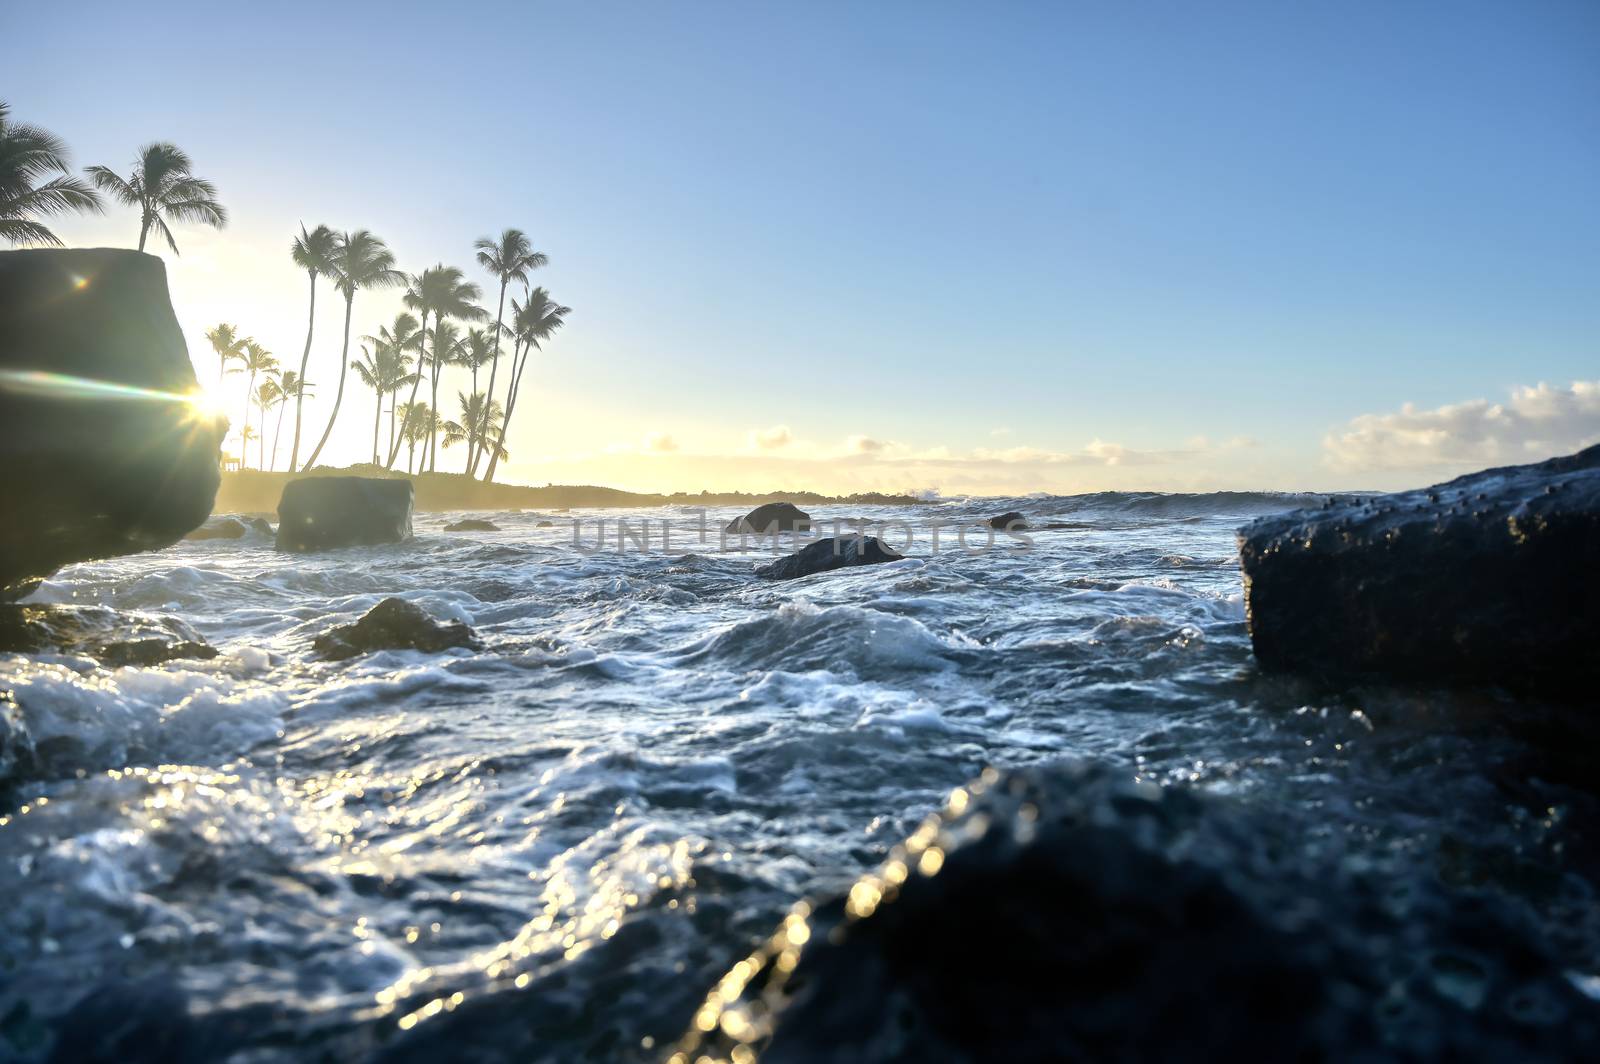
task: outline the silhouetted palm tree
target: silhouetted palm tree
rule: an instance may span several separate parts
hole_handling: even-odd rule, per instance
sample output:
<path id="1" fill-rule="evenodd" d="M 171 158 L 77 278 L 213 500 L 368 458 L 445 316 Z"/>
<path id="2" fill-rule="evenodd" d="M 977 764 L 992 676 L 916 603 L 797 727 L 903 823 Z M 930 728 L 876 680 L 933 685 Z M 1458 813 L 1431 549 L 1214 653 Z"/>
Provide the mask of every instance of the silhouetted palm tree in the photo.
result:
<path id="1" fill-rule="evenodd" d="M 302 379 L 295 370 L 285 370 L 278 381 L 282 397 L 278 402 L 278 415 L 274 432 L 274 447 L 272 460 L 269 466 L 269 472 L 274 468 L 285 407 L 290 397 L 295 400 L 297 411 L 302 396 L 310 390 L 312 385 Z"/>
<path id="2" fill-rule="evenodd" d="M 228 362 L 243 359 L 246 339 L 237 335 L 237 327 L 230 324 L 222 323 L 207 331 L 204 335 L 219 358 L 219 387 L 227 371 Z"/>
<path id="3" fill-rule="evenodd" d="M 141 147 L 132 172 L 126 180 L 104 165 L 87 168 L 96 186 L 123 204 L 139 208 L 141 221 L 138 250 L 144 251 L 148 233 L 153 228 L 164 236 L 175 254 L 179 252 L 167 220 L 207 224 L 219 229 L 226 225 L 227 213 L 217 199 L 217 191 L 211 182 L 192 176 L 192 163 L 187 154 L 173 144 L 158 142 Z"/>
<path id="4" fill-rule="evenodd" d="M 505 229 L 499 239 L 481 238 L 475 242 L 478 263 L 499 280 L 499 295 L 494 332 L 494 351 L 487 394 L 493 399 L 503 329 L 502 325 L 506 288 L 513 279 L 527 285 L 529 271 L 548 265 L 548 257 L 542 253 L 534 251 L 526 235 L 518 229 Z"/>
<path id="5" fill-rule="evenodd" d="M 377 336 L 369 335 L 362 338 L 376 346 L 386 346 L 401 353 L 403 362 L 409 364 L 409 353 L 418 349 L 423 338 L 416 318 L 409 313 L 403 312 L 395 317 L 393 325 L 380 327 Z M 390 402 L 391 424 L 388 455 L 397 454 L 394 422 L 397 402 Z M 408 376 L 405 383 L 413 383 Z M 392 467 L 392 456 L 387 465 Z"/>
<path id="6" fill-rule="evenodd" d="M 478 376 L 480 368 L 489 364 L 493 356 L 493 344 L 491 331 L 486 329 L 469 329 L 458 345 L 457 352 L 453 361 L 458 365 L 470 370 L 472 382 L 471 394 L 479 393 Z M 468 440 L 469 454 L 477 448 L 477 440 L 475 436 Z M 474 469 L 476 463 L 469 463 Z"/>
<path id="7" fill-rule="evenodd" d="M 334 406 L 323 434 L 306 463 L 306 469 L 313 466 L 330 436 L 340 409 L 349 360 L 348 355 L 351 317 L 355 292 L 362 289 L 404 284 L 405 276 L 394 267 L 395 258 L 384 242 L 366 230 L 340 233 L 328 257 L 326 269 L 336 288 L 345 297 L 346 308 L 339 377 Z"/>
<path id="8" fill-rule="evenodd" d="M 410 286 L 404 297 L 406 305 L 419 312 L 424 341 L 428 338 L 427 318 L 430 313 L 438 320 L 451 317 L 473 320 L 483 317 L 483 312 L 473 304 L 481 293 L 479 286 L 464 281 L 462 270 L 437 264 L 410 279 Z M 418 346 L 418 384 L 414 384 L 406 408 L 407 412 L 414 409 L 422 371 L 428 358 L 425 343 Z M 389 457 L 388 465 L 392 467 L 399 444 L 398 440 Z"/>
<path id="9" fill-rule="evenodd" d="M 431 338 L 432 356 L 430 362 L 430 407 L 438 410 L 438 390 L 442 367 L 457 363 L 461 339 L 460 332 L 448 318 L 437 319 Z M 431 436 L 426 463 L 429 472 L 436 471 L 436 447 Z"/>
<path id="10" fill-rule="evenodd" d="M 542 343 L 563 326 L 571 308 L 553 302 L 543 287 L 528 292 L 522 304 L 513 303 L 513 323 L 516 339 L 504 413 L 500 419 L 498 435 L 494 438 L 494 450 L 483 478 L 485 483 L 491 482 L 499 459 L 504 450 L 504 440 L 522 383 L 527 363 L 534 349 L 542 349 Z"/>
<path id="11" fill-rule="evenodd" d="M 260 416 L 260 426 L 258 454 L 258 469 L 266 470 L 265 455 L 265 423 L 267 412 L 271 407 L 282 402 L 284 394 L 278 381 L 274 376 L 270 376 L 256 388 L 256 403 Z M 275 440 L 274 457 L 275 463 L 276 444 Z"/>
<path id="12" fill-rule="evenodd" d="M 0 239 L 14 245 L 39 245 L 62 246 L 61 240 L 36 218 L 74 211 L 99 213 L 103 209 L 99 196 L 88 183 L 72 175 L 64 142 L 40 127 L 10 121 L 10 106 L 0 100 Z"/>
<path id="13" fill-rule="evenodd" d="M 396 392 L 405 385 L 411 383 L 412 374 L 408 373 L 408 359 L 401 350 L 393 346 L 379 343 L 370 350 L 363 345 L 363 358 L 351 364 L 366 385 L 374 390 L 377 401 L 375 414 L 372 459 L 374 466 L 379 463 L 378 441 L 384 397 Z M 391 438 L 394 431 L 391 424 Z"/>
<path id="14" fill-rule="evenodd" d="M 328 261 L 335 244 L 335 233 L 325 225 L 319 225 L 308 233 L 302 222 L 300 234 L 292 243 L 291 256 L 296 265 L 307 271 L 310 290 L 307 333 L 298 378 L 303 381 L 307 372 L 314 328 L 316 281 L 318 275 L 328 273 Z M 295 392 L 295 416 L 289 472 L 296 472 L 302 420 L 302 392 Z"/>
<path id="15" fill-rule="evenodd" d="M 458 392 L 458 402 L 461 412 L 459 421 L 447 421 L 442 425 L 443 445 L 447 448 L 456 443 L 484 439 L 494 422 L 502 416 L 501 404 L 497 401 L 487 400 L 485 394 L 475 392 L 469 395 Z M 501 457 L 506 455 L 504 447 L 496 444 L 495 455 Z M 467 472 L 470 476 L 473 453 L 469 450 L 467 457 L 469 465 Z"/>
<path id="16" fill-rule="evenodd" d="M 401 439 L 408 447 L 408 473 L 414 472 L 416 445 L 428 439 L 438 426 L 438 416 L 424 403 L 408 403 L 403 406 L 402 411 L 403 423 L 401 431 Z"/>
<path id="17" fill-rule="evenodd" d="M 255 383 L 257 375 L 261 373 L 271 373 L 277 370 L 279 365 L 277 359 L 259 343 L 252 339 L 248 339 L 243 342 L 244 354 L 239 360 L 241 364 L 239 371 L 248 373 L 244 426 L 249 426 L 248 412 L 255 395 Z"/>

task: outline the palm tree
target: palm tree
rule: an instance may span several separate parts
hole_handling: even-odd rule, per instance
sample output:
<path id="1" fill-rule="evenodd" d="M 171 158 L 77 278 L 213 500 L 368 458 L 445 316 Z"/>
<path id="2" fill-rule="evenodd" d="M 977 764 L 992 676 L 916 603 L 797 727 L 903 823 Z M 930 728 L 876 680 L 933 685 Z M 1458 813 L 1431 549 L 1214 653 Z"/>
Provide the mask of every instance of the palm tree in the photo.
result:
<path id="1" fill-rule="evenodd" d="M 372 461 L 375 466 L 379 463 L 378 441 L 384 397 L 397 391 L 406 384 L 411 383 L 412 374 L 407 373 L 408 359 L 398 348 L 379 343 L 370 350 L 363 345 L 363 359 L 352 363 L 363 382 L 375 392 L 377 402 L 375 414 L 372 455 Z"/>
<path id="2" fill-rule="evenodd" d="M 403 312 L 396 316 L 392 326 L 382 326 L 376 336 L 368 335 L 363 338 L 376 346 L 385 346 L 401 353 L 402 365 L 410 362 L 407 352 L 418 349 L 423 338 L 416 318 L 409 313 Z M 395 427 L 394 423 L 397 403 L 390 402 L 391 423 L 388 453 L 391 457 L 388 463 L 391 467 L 396 450 Z M 404 383 L 414 383 L 408 374 Z"/>
<path id="3" fill-rule="evenodd" d="M 258 468 L 263 470 L 267 468 L 265 461 L 265 422 L 267 411 L 274 405 L 281 403 L 285 397 L 276 375 L 276 371 L 260 384 L 255 393 L 256 404 L 260 414 L 260 427 L 258 453 Z M 276 439 L 275 437 L 274 454 L 274 464 L 276 451 Z"/>
<path id="4" fill-rule="evenodd" d="M 298 410 L 302 396 L 312 388 L 310 383 L 305 381 L 295 370 L 285 370 L 281 375 L 278 382 L 282 397 L 278 402 L 278 417 L 275 425 L 273 458 L 269 466 L 269 472 L 274 468 L 285 407 L 289 398 L 294 398 Z"/>
<path id="5" fill-rule="evenodd" d="M 491 332 L 485 329 L 469 329 L 458 345 L 454 363 L 470 370 L 472 382 L 471 394 L 476 394 L 478 390 L 478 375 L 480 368 L 489 364 L 493 356 L 493 342 Z M 474 436 L 468 440 L 469 452 L 476 450 L 477 438 Z"/>
<path id="6" fill-rule="evenodd" d="M 335 244 L 335 233 L 323 224 L 308 232 L 302 222 L 300 234 L 294 241 L 291 248 L 291 258 L 296 265 L 307 271 L 310 289 L 310 304 L 307 333 L 298 378 L 303 381 L 307 372 L 315 319 L 315 297 L 317 276 L 328 272 L 329 259 Z M 294 473 L 297 467 L 302 415 L 302 390 L 295 393 L 295 416 L 289 472 Z"/>
<path id="7" fill-rule="evenodd" d="M 430 409 L 426 403 L 408 403 L 403 406 L 401 436 L 402 442 L 408 445 L 408 473 L 414 472 L 415 456 L 417 444 L 428 439 L 438 426 L 438 418 L 436 413 Z"/>
<path id="8" fill-rule="evenodd" d="M 87 183 L 72 175 L 64 142 L 39 126 L 10 122 L 10 106 L 0 100 L 0 238 L 13 245 L 32 244 L 62 246 L 62 241 L 36 218 L 73 211 L 100 213 L 104 209 L 96 191 Z M 47 175 L 54 175 L 40 183 L 35 183 Z"/>
<path id="9" fill-rule="evenodd" d="M 381 240 L 365 229 L 338 235 L 328 257 L 326 271 L 346 300 L 343 341 L 340 362 L 340 372 L 333 410 L 321 438 L 306 462 L 307 469 L 313 466 L 330 436 L 340 409 L 349 360 L 348 353 L 354 293 L 360 289 L 392 286 L 404 283 L 405 275 L 395 268 L 393 254 Z"/>
<path id="10" fill-rule="evenodd" d="M 497 241 L 486 237 L 475 241 L 477 262 L 499 280 L 500 286 L 494 334 L 494 352 L 487 395 L 493 397 L 501 343 L 502 325 L 506 288 L 513 279 L 526 284 L 529 271 L 548 265 L 548 257 L 542 253 L 534 251 L 526 235 L 518 229 L 505 229 Z"/>
<path id="11" fill-rule="evenodd" d="M 243 360 L 247 339 L 238 336 L 236 326 L 230 324 L 222 323 L 207 331 L 204 335 L 219 358 L 219 387 L 227 370 L 228 363 L 235 360 Z"/>
<path id="12" fill-rule="evenodd" d="M 173 144 L 158 141 L 140 148 L 131 176 L 125 179 L 105 166 L 94 166 L 87 169 L 97 187 L 125 205 L 139 208 L 141 221 L 138 250 L 144 251 L 148 233 L 153 228 L 165 237 L 175 255 L 179 252 L 167 220 L 205 224 L 221 229 L 227 222 L 227 211 L 217 200 L 217 189 L 208 181 L 193 176 L 191 158 Z"/>
<path id="13" fill-rule="evenodd" d="M 570 308 L 551 301 L 548 291 L 541 287 L 530 290 L 520 306 L 513 300 L 514 323 L 516 342 L 513 353 L 512 371 L 507 391 L 507 399 L 492 453 L 483 479 L 486 484 L 491 481 L 499 459 L 504 452 L 504 440 L 532 349 L 542 349 L 542 343 L 563 326 Z M 522 353 L 517 357 L 518 347 Z"/>
<path id="14" fill-rule="evenodd" d="M 442 366 L 457 363 L 461 341 L 460 332 L 447 317 L 436 321 L 432 334 L 432 357 L 430 363 L 430 407 L 438 410 L 438 390 Z M 429 472 L 436 471 L 436 451 L 435 442 L 431 436 L 426 463 Z"/>
<path id="15" fill-rule="evenodd" d="M 464 273 L 459 269 L 438 264 L 409 279 L 411 284 L 404 298 L 405 304 L 420 313 L 423 341 L 427 338 L 427 316 L 432 312 L 436 321 L 448 317 L 476 320 L 485 314 L 473 304 L 481 295 L 479 286 L 464 281 Z M 419 345 L 417 360 L 419 374 L 405 408 L 408 412 L 414 409 L 423 366 L 428 360 L 425 347 Z M 387 462 L 392 468 L 400 441 L 396 441 Z M 406 433 L 402 427 L 402 440 Z"/>
<path id="16" fill-rule="evenodd" d="M 497 401 L 488 399 L 484 393 L 475 392 L 470 395 L 458 392 L 458 402 L 461 413 L 461 421 L 447 421 L 442 425 L 443 445 L 447 448 L 457 443 L 484 439 L 493 422 L 502 416 L 501 404 Z M 469 465 L 467 473 L 471 473 L 470 463 L 474 457 L 470 449 L 467 455 Z M 497 454 L 504 457 L 505 449 L 497 445 Z"/>
<path id="17" fill-rule="evenodd" d="M 278 360 L 260 344 L 253 339 L 243 340 L 244 354 L 239 360 L 241 364 L 238 372 L 248 372 L 249 376 L 246 389 L 246 400 L 244 426 L 249 426 L 248 412 L 255 393 L 255 380 L 259 373 L 274 373 L 278 368 Z"/>

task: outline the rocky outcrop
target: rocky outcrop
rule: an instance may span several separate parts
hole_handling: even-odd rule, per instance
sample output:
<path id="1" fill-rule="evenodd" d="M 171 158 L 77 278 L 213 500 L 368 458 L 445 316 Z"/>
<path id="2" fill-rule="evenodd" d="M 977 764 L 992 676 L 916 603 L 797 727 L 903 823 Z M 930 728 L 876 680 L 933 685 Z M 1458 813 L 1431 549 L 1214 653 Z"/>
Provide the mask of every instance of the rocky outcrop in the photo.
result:
<path id="1" fill-rule="evenodd" d="M 945 814 L 931 818 L 875 872 L 832 900 L 797 905 L 768 942 L 726 974 L 698 1011 L 673 1060 L 800 1062 L 1051 1060 L 1578 1060 L 1600 1053 L 1600 1007 L 1567 978 L 1559 944 L 1542 940 L 1514 904 L 1498 895 L 1451 887 L 1429 870 L 1399 881 L 1379 879 L 1368 862 L 1344 860 L 1331 836 L 1312 848 L 1282 811 L 1254 811 L 1237 801 L 1131 781 L 1127 769 L 1057 764 L 986 778 L 954 794 Z"/>
<path id="2" fill-rule="evenodd" d="M 183 538 L 189 541 L 202 541 L 218 539 L 239 539 L 245 536 L 247 529 L 246 525 L 238 519 L 229 517 L 211 519 L 199 528 L 188 533 Z"/>
<path id="3" fill-rule="evenodd" d="M 756 568 L 755 575 L 768 579 L 787 580 L 848 567 L 901 560 L 903 556 L 887 548 L 876 536 L 849 536 L 820 539 L 797 552 Z"/>
<path id="4" fill-rule="evenodd" d="M 729 534 L 768 534 L 772 532 L 808 531 L 812 520 L 809 514 L 789 502 L 774 502 L 758 506 L 747 514 L 730 522 L 723 531 Z"/>
<path id="5" fill-rule="evenodd" d="M 1028 526 L 1025 517 L 1021 512 L 1011 511 L 991 518 L 986 522 L 989 527 L 1000 530 L 1010 530 L 1019 531 L 1026 530 Z"/>
<path id="6" fill-rule="evenodd" d="M 487 520 L 469 518 L 445 525 L 443 530 L 447 532 L 458 532 L 487 531 L 494 532 L 502 530 L 498 526 Z"/>
<path id="7" fill-rule="evenodd" d="M 1600 450 L 1600 446 L 1538 464 L 1488 470 L 1425 489 L 1373 497 L 1329 499 L 1322 507 L 1258 519 L 1238 533 L 1249 626 L 1256 657 L 1263 668 L 1342 677 L 1380 676 L 1436 682 L 1493 682 L 1519 686 L 1591 691 L 1600 677 L 1600 609 Z"/>
<path id="8" fill-rule="evenodd" d="M 289 482 L 284 488 L 278 507 L 277 550 L 302 552 L 358 545 L 373 545 L 403 541 L 412 535 L 413 490 L 410 480 L 343 476 L 309 477 Z"/>
<path id="9" fill-rule="evenodd" d="M 203 522 L 210 513 L 219 482 L 219 446 L 227 421 L 207 414 L 193 401 L 198 384 L 169 298 L 164 267 L 156 257 L 123 249 L 0 251 L 0 495 L 6 515 L 0 522 L 0 600 L 19 597 L 63 564 L 166 547 Z"/>
<path id="10" fill-rule="evenodd" d="M 193 628 L 176 618 L 133 611 L 125 612 L 102 606 L 30 605 L 0 605 L 0 650 L 20 653 L 59 652 L 94 658 L 108 666 L 138 665 L 148 666 L 182 658 L 209 659 L 219 655 Z"/>
<path id="11" fill-rule="evenodd" d="M 434 653 L 457 647 L 476 649 L 482 645 L 470 627 L 461 622 L 440 623 L 432 619 L 423 609 L 405 600 L 391 597 L 381 601 L 356 622 L 334 628 L 315 638 L 313 648 L 318 654 L 329 660 L 342 660 L 372 651 L 386 649 L 411 649 Z"/>

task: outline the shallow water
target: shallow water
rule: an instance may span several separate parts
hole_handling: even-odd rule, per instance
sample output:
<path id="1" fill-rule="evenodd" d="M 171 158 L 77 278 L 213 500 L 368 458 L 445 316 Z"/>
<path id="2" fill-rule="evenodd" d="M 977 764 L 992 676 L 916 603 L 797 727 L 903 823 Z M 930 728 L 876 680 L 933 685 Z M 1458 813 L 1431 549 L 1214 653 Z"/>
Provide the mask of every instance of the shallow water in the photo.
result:
<path id="1" fill-rule="evenodd" d="M 1366 688 L 1343 692 L 1256 673 L 1246 633 L 1233 533 L 1249 517 L 1310 502 L 1294 495 L 1097 495 L 817 512 L 912 524 L 907 560 L 777 584 L 752 579 L 751 566 L 772 554 L 700 542 L 698 510 L 490 514 L 502 532 L 445 534 L 453 515 L 421 514 L 407 544 L 287 557 L 259 534 L 65 569 L 30 599 L 181 617 L 224 652 L 215 660 L 109 670 L 77 657 L 0 655 L 0 688 L 13 691 L 12 746 L 24 732 L 34 764 L 12 790 L 0 844 L 0 1057 L 72 1056 L 122 1024 L 125 1059 L 391 1059 L 652 1060 L 685 1026 L 707 987 L 768 932 L 797 896 L 835 891 L 872 866 L 951 790 L 981 771 L 1067 756 L 1109 761 L 1146 780 L 1193 785 L 1304 820 L 1306 847 L 1337 843 L 1353 862 L 1431 868 L 1445 881 L 1513 896 L 1561 948 L 1573 983 L 1600 997 L 1594 803 L 1581 772 L 1539 739 L 1540 710 L 1508 695 Z M 385 652 L 334 664 L 312 659 L 311 639 L 394 593 L 475 626 L 483 652 Z M 1012 509 L 1071 526 L 978 552 L 932 547 L 929 521 L 961 522 Z M 651 550 L 616 550 L 617 518 L 652 523 Z M 1470 962 L 1446 974 L 1470 991 L 1487 977 Z M 607 550 L 575 550 L 595 545 L 595 519 L 607 520 Z M 736 512 L 711 510 L 712 529 Z"/>

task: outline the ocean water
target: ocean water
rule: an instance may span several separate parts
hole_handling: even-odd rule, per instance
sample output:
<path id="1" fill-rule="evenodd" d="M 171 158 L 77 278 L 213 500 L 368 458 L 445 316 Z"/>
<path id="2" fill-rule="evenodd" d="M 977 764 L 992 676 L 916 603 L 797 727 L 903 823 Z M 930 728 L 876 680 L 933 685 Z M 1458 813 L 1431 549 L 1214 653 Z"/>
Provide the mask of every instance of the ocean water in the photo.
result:
<path id="1" fill-rule="evenodd" d="M 891 522 L 890 544 L 912 537 L 905 560 L 776 584 L 751 575 L 774 551 L 701 540 L 698 510 L 489 513 L 502 532 L 444 533 L 457 514 L 419 514 L 411 543 L 284 556 L 260 533 L 64 569 L 29 600 L 181 619 L 222 651 L 216 659 L 117 669 L 67 655 L 0 655 L 0 691 L 9 690 L 0 768 L 10 774 L 0 845 L 0 1059 L 237 1060 L 659 1060 L 719 976 L 766 935 L 796 899 L 843 889 L 979 771 L 1061 758 L 1095 759 L 1157 784 L 1192 786 L 1304 821 L 1307 845 L 1334 838 L 1354 862 L 1435 869 L 1442 879 L 1514 898 L 1558 942 L 1573 984 L 1600 998 L 1594 802 L 1582 762 L 1551 753 L 1538 708 L 1508 694 L 1367 686 L 1343 690 L 1257 672 L 1248 649 L 1234 531 L 1251 517 L 1317 501 L 1309 497 L 1247 494 L 1110 495 L 962 501 L 904 508 L 824 507 L 814 516 Z M 483 651 L 382 652 L 332 664 L 313 658 L 312 638 L 395 594 L 474 626 Z M 1016 540 L 931 543 L 930 522 L 962 523 L 1011 509 L 1063 526 Z M 1448 992 L 1479 993 L 1486 974 L 1450 966 Z M 617 550 L 617 519 L 651 537 Z M 718 529 L 737 512 L 714 508 L 705 521 Z"/>

